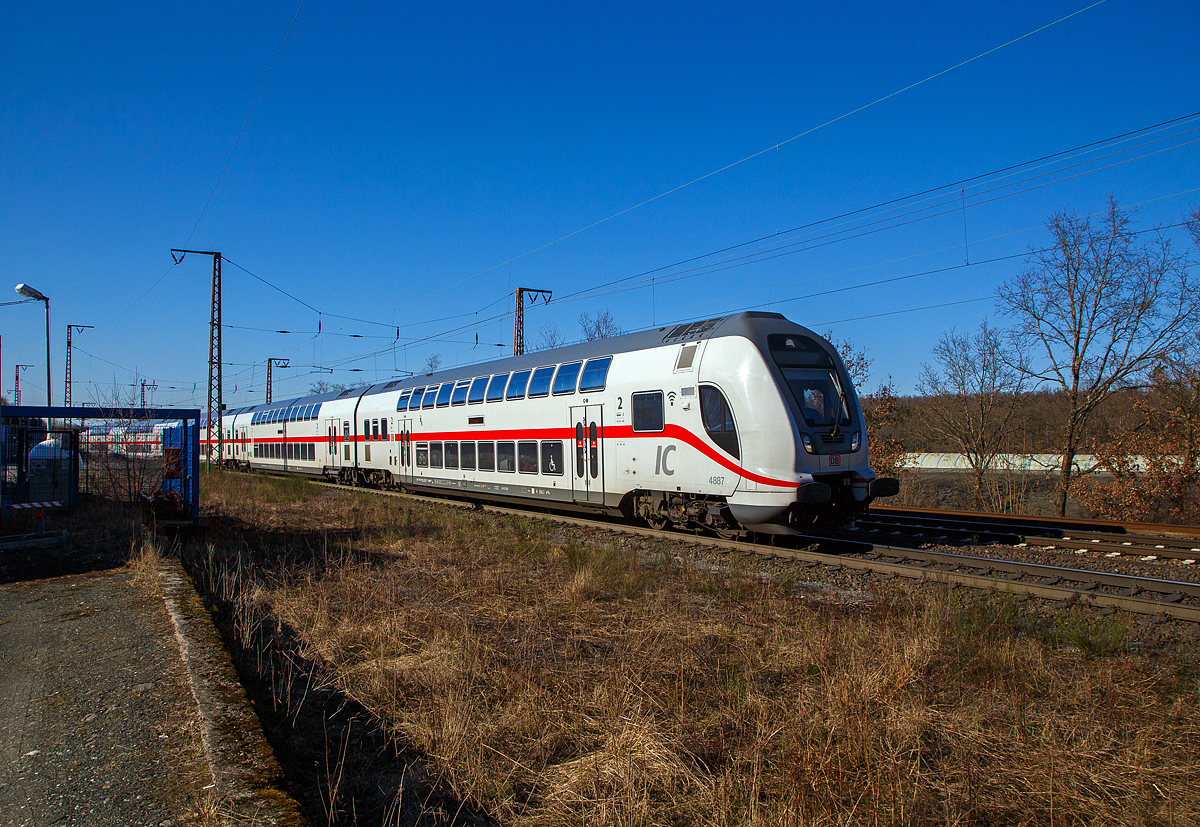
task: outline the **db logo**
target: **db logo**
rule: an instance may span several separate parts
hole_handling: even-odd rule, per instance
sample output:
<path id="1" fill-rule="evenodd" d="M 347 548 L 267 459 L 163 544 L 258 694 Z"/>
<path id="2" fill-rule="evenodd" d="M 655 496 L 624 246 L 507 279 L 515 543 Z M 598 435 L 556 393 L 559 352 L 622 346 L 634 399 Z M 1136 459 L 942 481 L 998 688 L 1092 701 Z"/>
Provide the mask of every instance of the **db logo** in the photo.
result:
<path id="1" fill-rule="evenodd" d="M 832 467 L 836 467 L 841 465 L 841 457 L 838 455 L 831 455 L 828 459 L 828 464 Z"/>

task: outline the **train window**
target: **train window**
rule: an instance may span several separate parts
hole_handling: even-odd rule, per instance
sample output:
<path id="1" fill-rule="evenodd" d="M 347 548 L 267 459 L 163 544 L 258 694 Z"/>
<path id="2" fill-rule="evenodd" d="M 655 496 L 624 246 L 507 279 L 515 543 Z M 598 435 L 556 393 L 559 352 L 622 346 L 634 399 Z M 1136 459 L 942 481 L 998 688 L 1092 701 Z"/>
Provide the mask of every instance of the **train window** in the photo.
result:
<path id="1" fill-rule="evenodd" d="M 663 396 L 662 390 L 653 392 L 635 393 L 631 396 L 632 417 L 633 432 L 660 432 L 664 430 L 664 419 Z"/>
<path id="2" fill-rule="evenodd" d="M 471 442 L 462 442 L 460 445 L 460 467 L 464 470 L 475 470 L 476 464 L 476 452 L 475 443 Z"/>
<path id="3" fill-rule="evenodd" d="M 582 372 L 579 388 L 580 392 L 604 391 L 607 375 L 612 360 L 611 356 L 588 360 Z"/>
<path id="4" fill-rule="evenodd" d="M 370 440 L 371 436 L 370 421 L 365 419 L 363 422 L 363 440 L 366 441 Z"/>
<path id="5" fill-rule="evenodd" d="M 516 468 L 516 447 L 514 442 L 497 442 L 497 470 L 503 472 L 515 472 Z"/>
<path id="6" fill-rule="evenodd" d="M 525 395 L 526 389 L 531 372 L 528 370 L 514 372 L 508 384 L 505 399 L 512 400 L 522 399 Z"/>
<path id="7" fill-rule="evenodd" d="M 809 427 L 832 426 L 836 424 L 850 426 L 850 419 L 845 400 L 835 375 L 829 370 L 782 367 L 781 371 Z"/>
<path id="8" fill-rule="evenodd" d="M 388 422 L 387 418 L 381 418 L 380 423 L 380 438 L 384 441 L 388 441 Z"/>
<path id="9" fill-rule="evenodd" d="M 422 409 L 430 409 L 434 407 L 436 399 L 436 395 L 438 386 L 427 386 L 424 393 L 424 397 L 422 403 Z"/>
<path id="10" fill-rule="evenodd" d="M 487 402 L 497 402 L 503 399 L 505 387 L 510 374 L 498 374 L 493 376 L 489 382 L 486 397 Z"/>
<path id="11" fill-rule="evenodd" d="M 708 435 L 716 445 L 735 458 L 740 458 L 738 438 L 732 412 L 723 394 L 716 387 L 700 386 L 700 401 L 703 424 Z"/>
<path id="12" fill-rule="evenodd" d="M 493 442 L 478 442 L 478 470 L 483 471 L 495 471 L 495 446 Z"/>
<path id="13" fill-rule="evenodd" d="M 576 383 L 582 366 L 582 362 L 575 362 L 561 365 L 558 369 L 553 385 L 553 395 L 559 395 L 571 394 L 575 392 Z"/>
<path id="14" fill-rule="evenodd" d="M 814 339 L 808 336 L 796 334 L 769 334 L 768 345 L 772 356 L 779 368 L 794 367 L 832 367 L 834 363 L 827 351 Z"/>
<path id="15" fill-rule="evenodd" d="M 451 382 L 446 382 L 439 388 L 436 399 L 436 407 L 447 407 L 450 403 L 451 395 L 454 389 L 454 384 Z"/>
<path id="16" fill-rule="evenodd" d="M 530 441 L 522 441 L 518 443 L 518 468 L 521 473 L 536 474 L 538 470 L 538 447 L 536 442 Z"/>
<path id="17" fill-rule="evenodd" d="M 458 459 L 459 459 L 458 442 L 449 441 L 444 443 L 444 467 L 447 469 L 457 469 L 459 465 Z"/>
<path id="18" fill-rule="evenodd" d="M 468 380 L 462 380 L 454 386 L 453 393 L 451 400 L 451 404 L 456 406 L 465 404 L 468 391 L 470 386 Z"/>
<path id="19" fill-rule="evenodd" d="M 541 442 L 541 470 L 542 474 L 562 476 L 563 472 L 563 443 L 559 441 L 545 442 Z"/>
<path id="20" fill-rule="evenodd" d="M 313 415 L 313 419 L 318 419 L 319 417 L 321 406 L 321 402 L 314 405 Z"/>
<path id="21" fill-rule="evenodd" d="M 315 419 L 315 405 L 309 405 L 305 406 L 303 419 L 307 420 Z"/>
<path id="22" fill-rule="evenodd" d="M 528 394 L 529 398 L 542 397 L 549 395 L 550 387 L 553 376 L 555 370 L 554 366 L 537 368 L 533 373 L 528 388 Z"/>
<path id="23" fill-rule="evenodd" d="M 407 411 L 409 401 L 412 395 L 412 390 L 403 390 L 398 399 L 396 409 L 398 411 Z"/>
<path id="24" fill-rule="evenodd" d="M 429 443 L 430 451 L 430 467 L 435 468 L 443 468 L 443 443 L 439 441 Z"/>
<path id="25" fill-rule="evenodd" d="M 380 439 L 380 435 L 379 420 L 372 420 L 371 438 L 373 441 L 377 441 Z"/>
<path id="26" fill-rule="evenodd" d="M 429 467 L 429 450 L 428 443 L 417 443 L 415 452 L 416 464 L 419 467 Z"/>
<path id="27" fill-rule="evenodd" d="M 350 422 L 343 420 L 343 439 L 348 442 L 350 439 L 351 434 L 350 431 Z"/>
<path id="28" fill-rule="evenodd" d="M 423 392 L 423 388 L 417 388 L 412 391 L 412 395 L 410 399 L 409 410 L 417 410 L 421 408 L 421 403 Z"/>
<path id="29" fill-rule="evenodd" d="M 698 345 L 693 343 L 682 346 L 675 366 L 675 371 L 685 371 L 690 370 L 693 364 Z"/>
<path id="30" fill-rule="evenodd" d="M 473 380 L 470 386 L 470 390 L 468 396 L 468 403 L 473 405 L 484 402 L 488 378 L 486 377 L 478 377 Z"/>

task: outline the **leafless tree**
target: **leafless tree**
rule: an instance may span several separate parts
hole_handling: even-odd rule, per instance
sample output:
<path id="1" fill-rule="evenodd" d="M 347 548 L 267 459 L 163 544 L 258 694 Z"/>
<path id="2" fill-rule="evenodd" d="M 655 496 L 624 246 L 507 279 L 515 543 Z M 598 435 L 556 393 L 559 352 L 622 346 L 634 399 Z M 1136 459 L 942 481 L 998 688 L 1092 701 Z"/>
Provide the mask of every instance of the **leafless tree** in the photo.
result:
<path id="1" fill-rule="evenodd" d="M 953 329 L 941 337 L 932 354 L 939 367 L 924 364 L 917 385 L 918 392 L 927 397 L 926 426 L 958 447 L 967 459 L 974 474 L 973 502 L 976 510 L 984 508 L 984 479 L 1002 450 L 1012 420 L 1020 405 L 1029 383 L 1027 362 L 1021 354 L 1005 346 L 1001 333 L 988 325 L 985 319 L 973 335 L 959 334 Z"/>
<path id="2" fill-rule="evenodd" d="M 832 332 L 827 332 L 825 337 L 834 343 L 860 398 L 865 420 L 866 435 L 870 467 L 881 476 L 890 477 L 898 476 L 908 460 L 908 454 L 900 440 L 883 434 L 895 424 L 899 415 L 899 399 L 895 392 L 895 385 L 891 375 L 871 393 L 864 393 L 870 378 L 870 368 L 873 360 L 864 349 L 857 349 L 850 339 L 835 343 Z"/>
<path id="3" fill-rule="evenodd" d="M 565 337 L 560 329 L 551 321 L 547 321 L 540 327 L 538 332 L 539 336 L 538 340 L 533 349 L 536 351 L 546 350 L 562 346 L 566 343 Z"/>
<path id="4" fill-rule="evenodd" d="M 1051 216 L 1047 226 L 1054 242 L 1046 249 L 1032 252 L 1027 268 L 999 288 L 998 308 L 1015 321 L 1014 337 L 1019 349 L 1035 359 L 1037 367 L 1028 368 L 1029 378 L 1063 388 L 1067 403 L 1062 435 L 1062 461 L 1056 510 L 1064 516 L 1072 482 L 1072 466 L 1090 416 L 1099 404 L 1121 388 L 1138 384 L 1157 363 L 1177 349 L 1196 322 L 1197 300 L 1187 272 L 1187 258 L 1175 252 L 1170 241 L 1160 233 L 1153 240 L 1139 241 L 1131 228 L 1131 212 L 1120 210 L 1112 197 L 1102 218 L 1096 222 L 1068 210 Z"/>
<path id="5" fill-rule="evenodd" d="M 586 341 L 590 341 L 620 335 L 624 332 L 617 323 L 615 318 L 607 308 L 596 312 L 595 317 L 585 312 L 580 314 L 579 323 Z"/>
<path id="6" fill-rule="evenodd" d="M 318 380 L 310 384 L 309 389 L 309 394 L 321 394 L 333 391 L 342 391 L 347 389 L 350 385 L 343 383 L 333 383 L 326 380 Z"/>
<path id="7" fill-rule="evenodd" d="M 441 356 L 439 352 L 431 355 L 425 360 L 423 372 L 427 374 L 432 374 L 437 370 L 441 363 Z"/>

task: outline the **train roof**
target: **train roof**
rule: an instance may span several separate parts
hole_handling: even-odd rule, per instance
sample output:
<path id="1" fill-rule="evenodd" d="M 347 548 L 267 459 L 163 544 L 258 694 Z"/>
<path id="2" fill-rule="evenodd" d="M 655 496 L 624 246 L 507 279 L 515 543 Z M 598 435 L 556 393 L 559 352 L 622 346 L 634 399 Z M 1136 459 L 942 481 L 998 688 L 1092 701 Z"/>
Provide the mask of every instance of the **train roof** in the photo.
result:
<path id="1" fill-rule="evenodd" d="M 758 312 L 744 312 L 738 314 L 646 330 L 509 357 L 371 384 L 244 407 L 225 412 L 226 416 L 352 398 L 494 374 L 577 361 L 653 348 L 668 344 L 696 341 L 723 336 L 740 336 L 753 340 L 759 337 L 765 322 L 774 322 L 770 327 L 778 331 L 779 323 L 797 330 L 812 333 L 778 313 Z"/>

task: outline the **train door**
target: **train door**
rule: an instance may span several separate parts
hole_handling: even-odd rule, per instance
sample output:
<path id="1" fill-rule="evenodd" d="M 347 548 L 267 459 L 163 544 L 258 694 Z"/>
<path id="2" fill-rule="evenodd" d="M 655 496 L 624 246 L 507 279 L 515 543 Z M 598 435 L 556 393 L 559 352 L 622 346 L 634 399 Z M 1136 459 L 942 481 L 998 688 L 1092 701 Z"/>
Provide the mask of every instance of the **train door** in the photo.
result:
<path id="1" fill-rule="evenodd" d="M 334 418 L 327 418 L 325 422 L 326 452 L 323 458 L 323 464 L 328 467 L 335 469 L 341 467 L 338 436 L 339 420 Z"/>
<path id="2" fill-rule="evenodd" d="M 413 467 L 412 420 L 408 418 L 397 419 L 398 427 L 399 449 L 400 479 L 403 484 L 413 484 Z"/>
<path id="3" fill-rule="evenodd" d="M 574 457 L 572 472 L 573 501 L 604 504 L 603 429 L 602 404 L 571 407 L 571 423 L 573 435 Z"/>

